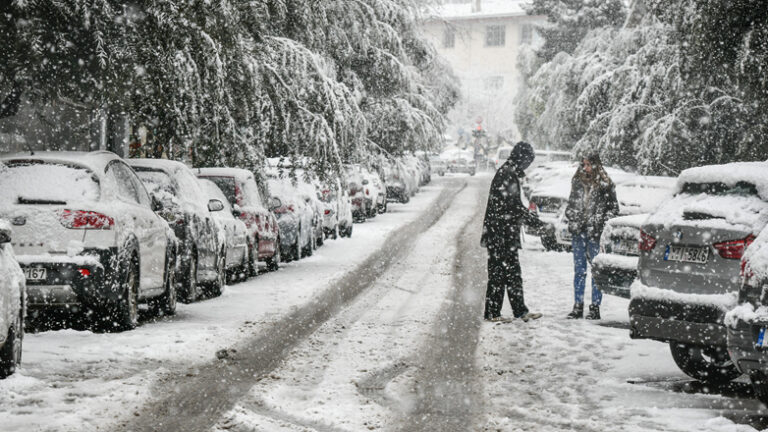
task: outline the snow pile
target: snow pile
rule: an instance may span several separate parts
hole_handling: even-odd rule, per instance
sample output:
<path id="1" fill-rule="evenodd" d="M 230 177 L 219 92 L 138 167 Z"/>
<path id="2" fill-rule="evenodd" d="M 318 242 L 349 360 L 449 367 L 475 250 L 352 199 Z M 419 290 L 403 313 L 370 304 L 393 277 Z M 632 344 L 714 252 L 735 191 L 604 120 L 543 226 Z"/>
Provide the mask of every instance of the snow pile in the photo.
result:
<path id="1" fill-rule="evenodd" d="M 10 324 L 15 321 L 17 314 L 20 309 L 20 301 L 23 287 L 25 283 L 25 277 L 18 264 L 15 259 L 12 247 L 8 244 L 0 244 L 0 283 L 3 283 L 0 287 L 0 331 L 6 332 Z M 0 219 L 0 230 L 12 230 L 10 225 L 5 219 Z"/>
<path id="2" fill-rule="evenodd" d="M 100 196 L 99 184 L 92 172 L 85 168 L 53 163 L 41 163 L 28 165 L 16 164 L 10 166 L 0 165 L 0 202 L 4 205 L 18 203 L 19 199 L 37 201 L 53 201 L 71 203 L 71 202 L 98 201 Z"/>
<path id="3" fill-rule="evenodd" d="M 738 295 L 735 291 L 723 294 L 694 294 L 680 293 L 675 291 L 646 286 L 638 279 L 631 285 L 631 298 L 640 298 L 675 303 L 682 303 L 692 305 L 711 306 L 716 307 L 726 312 L 732 309 L 737 305 Z"/>
<path id="4" fill-rule="evenodd" d="M 628 256 L 609 253 L 599 253 L 593 260 L 593 265 L 599 265 L 603 267 L 608 267 L 626 270 L 636 270 L 638 264 L 639 258 L 635 256 Z"/>
<path id="5" fill-rule="evenodd" d="M 768 222 L 768 203 L 755 196 L 724 195 L 719 196 L 702 193 L 695 194 L 681 193 L 670 200 L 662 204 L 657 211 L 650 216 L 646 222 L 648 224 L 660 225 L 668 228 L 672 226 L 686 226 L 699 227 L 707 229 L 734 229 L 734 227 L 750 232 L 759 232 Z M 687 220 L 684 214 L 700 214 L 707 215 L 706 218 Z"/>

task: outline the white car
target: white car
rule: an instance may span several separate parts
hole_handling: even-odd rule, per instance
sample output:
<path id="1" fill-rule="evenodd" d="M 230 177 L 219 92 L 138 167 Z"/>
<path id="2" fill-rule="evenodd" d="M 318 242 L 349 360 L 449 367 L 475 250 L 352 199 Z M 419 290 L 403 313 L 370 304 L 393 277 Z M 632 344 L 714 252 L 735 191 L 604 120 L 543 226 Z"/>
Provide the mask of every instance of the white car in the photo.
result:
<path id="1" fill-rule="evenodd" d="M 343 187 L 341 178 L 337 178 L 321 184 L 321 200 L 324 206 L 323 225 L 325 233 L 327 238 L 348 237 L 352 235 L 353 228 L 352 205 L 347 188 Z"/>
<path id="2" fill-rule="evenodd" d="M 268 168 L 267 173 L 268 183 L 271 195 L 279 201 L 279 206 L 275 205 L 273 210 L 276 215 L 280 230 L 280 245 L 282 258 L 288 260 L 298 260 L 306 256 L 312 255 L 314 248 L 314 233 L 313 226 L 314 210 L 301 195 L 290 179 L 281 175 L 278 169 Z"/>
<path id="3" fill-rule="evenodd" d="M 159 205 L 147 192 L 141 181 L 129 166 L 114 153 L 100 151 L 91 153 L 79 152 L 43 152 L 2 157 L 3 166 L 0 170 L 0 215 L 12 223 L 14 231 L 13 246 L 26 278 L 30 316 L 34 317 L 49 308 L 65 308 L 72 312 L 92 313 L 107 329 L 132 329 L 138 324 L 138 303 L 147 301 L 159 313 L 174 314 L 176 306 L 174 271 L 176 256 L 176 239 L 165 220 L 158 215 Z"/>
<path id="4" fill-rule="evenodd" d="M 206 198 L 218 200 L 222 202 L 224 207 L 222 211 L 214 212 L 213 216 L 218 222 L 221 228 L 220 233 L 223 237 L 220 241 L 224 242 L 225 248 L 225 266 L 229 280 L 243 279 L 248 276 L 249 270 L 248 231 L 246 226 L 242 221 L 235 217 L 235 212 L 225 195 L 213 181 L 201 178 L 200 182 L 203 189 L 207 194 Z"/>
<path id="5" fill-rule="evenodd" d="M 6 220 L 0 219 L 0 380 L 14 373 L 16 368 L 21 362 L 24 331 L 25 301 L 25 277 L 16 259 L 10 244 L 12 238 L 11 225 Z"/>

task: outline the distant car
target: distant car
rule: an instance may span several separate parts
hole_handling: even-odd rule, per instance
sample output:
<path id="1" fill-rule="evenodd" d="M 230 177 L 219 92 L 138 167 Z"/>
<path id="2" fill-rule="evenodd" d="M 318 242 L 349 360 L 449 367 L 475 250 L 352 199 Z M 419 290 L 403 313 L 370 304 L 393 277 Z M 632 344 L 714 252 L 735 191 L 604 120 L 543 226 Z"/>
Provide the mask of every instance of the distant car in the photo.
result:
<path id="1" fill-rule="evenodd" d="M 219 294 L 226 282 L 225 256 L 224 243 L 218 234 L 219 230 L 218 222 L 214 219 L 213 213 L 223 210 L 223 203 L 217 200 L 210 200 L 203 191 L 193 171 L 183 163 L 164 159 L 128 159 L 127 161 L 147 188 L 160 200 L 162 207 L 161 213 L 173 230 L 179 241 L 179 255 L 177 271 L 181 282 L 177 284 L 177 293 L 181 302 L 194 302 L 204 294 Z"/>
<path id="2" fill-rule="evenodd" d="M 441 177 L 445 175 L 447 168 L 446 162 L 438 156 L 431 156 L 429 160 L 431 167 L 432 172 L 437 173 Z"/>
<path id="3" fill-rule="evenodd" d="M 25 292 L 26 288 L 25 277 L 16 259 L 10 244 L 12 237 L 11 224 L 0 218 L 0 379 L 5 378 L 14 373 L 22 358 L 22 346 L 24 334 L 25 301 Z"/>
<path id="4" fill-rule="evenodd" d="M 382 208 L 385 208 L 386 198 L 386 190 L 383 186 L 383 183 L 376 172 L 368 169 L 364 167 L 360 167 L 360 171 L 363 181 L 362 181 L 364 193 L 365 205 L 367 210 L 366 217 L 369 218 L 375 218 Z"/>
<path id="5" fill-rule="evenodd" d="M 764 228 L 747 249 L 742 260 L 742 279 L 738 297 L 738 305 L 728 313 L 725 320 L 728 331 L 727 341 L 728 351 L 733 362 L 740 372 L 749 376 L 755 395 L 764 405 L 768 405 L 768 228 Z"/>
<path id="6" fill-rule="evenodd" d="M 231 168 L 199 168 L 194 170 L 198 178 L 209 180 L 216 184 L 224 194 L 237 217 L 245 224 L 248 232 L 247 242 L 248 252 L 248 271 L 250 275 L 255 275 L 258 268 L 258 262 L 264 262 L 268 271 L 276 271 L 281 261 L 280 236 L 279 226 L 276 215 L 271 211 L 270 196 L 267 185 L 257 182 L 254 173 L 245 169 Z"/>
<path id="7" fill-rule="evenodd" d="M 463 158 L 460 158 L 449 161 L 448 166 L 448 171 L 452 173 L 464 173 L 473 176 L 476 174 L 476 168 L 474 160 L 468 160 Z"/>
<path id="8" fill-rule="evenodd" d="M 511 154 L 513 147 L 509 146 L 502 146 L 497 149 L 497 151 L 493 160 L 496 171 L 506 162 Z"/>
<path id="9" fill-rule="evenodd" d="M 391 202 L 408 203 L 411 197 L 415 192 L 412 191 L 412 182 L 408 180 L 410 175 L 404 165 L 400 161 L 395 161 L 384 167 L 385 177 L 385 181 L 387 189 L 387 200 Z"/>
<path id="10" fill-rule="evenodd" d="M 174 314 L 176 306 L 174 268 L 176 260 L 176 238 L 166 222 L 155 211 L 161 208 L 150 196 L 133 170 L 120 157 L 108 152 L 41 152 L 34 155 L 22 154 L 1 158 L 5 165 L 0 171 L 0 216 L 12 222 L 14 233 L 12 244 L 26 278 L 30 318 L 40 318 L 49 309 L 61 309 L 92 316 L 108 329 L 132 329 L 138 324 L 138 302 L 148 302 L 157 313 Z"/>
<path id="11" fill-rule="evenodd" d="M 248 230 L 245 224 L 239 218 L 240 213 L 234 211 L 228 199 L 214 182 L 201 177 L 200 181 L 204 191 L 207 193 L 207 198 L 221 201 L 223 204 L 223 209 L 213 213 L 213 217 L 217 219 L 221 228 L 220 234 L 224 236 L 222 240 L 225 246 L 225 266 L 228 278 L 233 281 L 247 278 L 249 271 Z"/>
<path id="12" fill-rule="evenodd" d="M 740 286 L 741 260 L 745 250 L 768 222 L 768 162 L 751 162 L 693 168 L 683 171 L 679 177 L 675 196 L 661 205 L 643 224 L 640 239 L 639 279 L 632 287 L 629 308 L 631 337 L 669 342 L 672 357 L 683 372 L 698 380 L 713 383 L 725 383 L 739 376 L 740 372 L 727 352 L 727 332 L 724 322 L 725 313 L 736 305 Z"/>
<path id="13" fill-rule="evenodd" d="M 639 177 L 617 184 L 617 195 L 620 205 L 620 216 L 607 222 L 600 241 L 600 253 L 592 261 L 592 274 L 601 292 L 625 298 L 630 298 L 630 288 L 637 276 L 637 267 L 639 256 L 640 229 L 646 218 L 662 203 L 671 198 L 676 182 L 676 178 L 666 177 Z M 563 219 L 560 230 L 567 233 L 567 220 Z"/>
<path id="14" fill-rule="evenodd" d="M 353 218 L 355 222 L 364 222 L 368 217 L 371 207 L 371 200 L 366 200 L 365 193 L 365 186 L 364 182 L 367 182 L 362 173 L 358 165 L 347 165 L 345 168 L 345 172 L 349 183 L 348 184 L 349 194 L 351 201 Z"/>
<path id="15" fill-rule="evenodd" d="M 314 224 L 315 211 L 297 189 L 290 178 L 282 175 L 277 169 L 267 169 L 268 185 L 274 201 L 272 206 L 276 215 L 280 229 L 280 245 L 282 257 L 287 261 L 295 261 L 313 254 L 315 241 Z"/>

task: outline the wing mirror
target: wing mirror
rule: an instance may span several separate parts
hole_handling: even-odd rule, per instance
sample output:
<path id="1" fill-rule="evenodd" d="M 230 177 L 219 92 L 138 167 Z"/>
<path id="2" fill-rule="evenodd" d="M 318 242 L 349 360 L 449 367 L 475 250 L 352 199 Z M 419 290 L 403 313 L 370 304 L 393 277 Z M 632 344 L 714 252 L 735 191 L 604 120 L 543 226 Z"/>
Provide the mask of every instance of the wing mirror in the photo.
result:
<path id="1" fill-rule="evenodd" d="M 234 217 L 238 218 L 241 216 L 242 212 L 241 208 L 238 204 L 234 204 L 232 209 L 232 213 Z"/>
<path id="2" fill-rule="evenodd" d="M 10 227 L 0 227 L 0 244 L 10 243 L 11 241 L 11 231 Z"/>
<path id="3" fill-rule="evenodd" d="M 363 185 L 368 185 L 369 183 L 370 182 L 366 179 L 365 178 L 362 182 Z"/>
<path id="4" fill-rule="evenodd" d="M 208 210 L 211 212 L 218 212 L 223 210 L 224 209 L 224 205 L 221 200 L 215 199 L 210 199 L 208 203 Z"/>
<path id="5" fill-rule="evenodd" d="M 275 197 L 271 197 L 269 201 L 269 209 L 270 211 L 274 211 L 278 209 L 283 205 L 281 200 L 279 198 Z"/>

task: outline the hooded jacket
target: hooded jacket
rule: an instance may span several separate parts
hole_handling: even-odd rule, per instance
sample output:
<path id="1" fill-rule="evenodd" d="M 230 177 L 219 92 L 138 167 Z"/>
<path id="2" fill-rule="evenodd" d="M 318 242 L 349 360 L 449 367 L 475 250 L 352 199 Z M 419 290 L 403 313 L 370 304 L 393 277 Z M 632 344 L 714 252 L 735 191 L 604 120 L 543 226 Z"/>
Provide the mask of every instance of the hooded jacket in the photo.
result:
<path id="1" fill-rule="evenodd" d="M 527 209 L 523 204 L 521 198 L 520 178 L 524 176 L 524 171 L 533 161 L 535 157 L 533 148 L 528 143 L 520 142 L 514 148 L 508 159 L 497 172 L 494 177 L 491 186 L 483 226 L 481 245 L 488 248 L 492 252 L 501 252 L 515 250 L 521 248 L 520 235 L 521 224 L 525 224 L 534 228 L 540 228 L 543 224 L 536 215 Z"/>
<path id="2" fill-rule="evenodd" d="M 575 235 L 586 233 L 591 240 L 600 240 L 606 221 L 619 215 L 619 206 L 613 182 L 599 178 L 593 183 L 584 182 L 577 174 L 572 181 L 571 191 L 565 214 L 568 221 L 568 228 L 571 234 Z"/>

